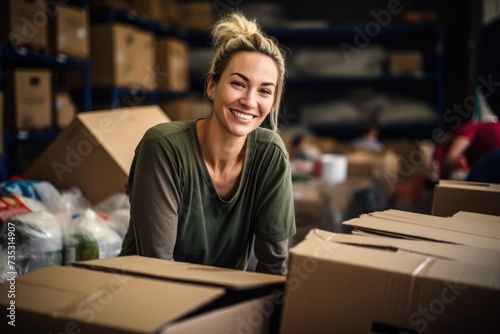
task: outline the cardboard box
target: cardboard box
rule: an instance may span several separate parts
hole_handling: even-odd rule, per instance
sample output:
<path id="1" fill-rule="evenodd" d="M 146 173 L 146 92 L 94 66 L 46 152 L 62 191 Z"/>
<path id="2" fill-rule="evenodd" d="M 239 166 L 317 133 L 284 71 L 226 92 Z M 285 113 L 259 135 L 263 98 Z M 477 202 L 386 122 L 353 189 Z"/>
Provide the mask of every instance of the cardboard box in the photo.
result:
<path id="1" fill-rule="evenodd" d="M 3 43 L 13 46 L 16 50 L 20 47 L 27 47 L 34 51 L 44 53 L 49 53 L 48 25 L 45 23 L 49 16 L 54 15 L 51 8 L 46 6 L 45 2 L 41 1 L 17 0 L 7 0 L 5 6 L 4 10 L 6 14 L 6 19 L 0 22 L 1 32 L 1 38 Z"/>
<path id="2" fill-rule="evenodd" d="M 495 333 L 499 329 L 500 265 L 476 264 L 473 258 L 463 261 L 457 255 L 452 259 L 445 258 L 454 253 L 452 249 L 442 250 L 440 242 L 436 244 L 437 248 L 429 247 L 432 243 L 400 240 L 395 244 L 393 238 L 365 238 L 361 241 L 337 242 L 333 233 L 319 234 L 312 230 L 305 240 L 290 251 L 290 259 L 280 329 L 280 333 L 423 333 L 463 333 L 470 332 Z M 484 253 L 493 261 L 493 256 L 498 256 L 498 251 L 491 255 L 485 250 L 479 251 L 474 256 L 479 260 Z M 372 239 L 380 244 L 364 243 Z M 410 244 L 409 253 L 405 244 Z M 467 253 L 467 247 L 462 254 Z"/>
<path id="3" fill-rule="evenodd" d="M 196 99 L 190 98 L 176 98 L 169 100 L 161 101 L 159 105 L 161 107 L 171 120 L 192 120 L 209 116 L 209 109 L 208 105 Z"/>
<path id="4" fill-rule="evenodd" d="M 163 11 L 164 21 L 171 26 L 176 28 L 180 28 L 182 25 L 182 18 L 180 15 L 180 3 L 182 3 L 178 0 L 164 0 L 164 2 L 162 5 Z M 153 0 L 153 2 L 156 1 L 162 1 L 160 0 Z"/>
<path id="5" fill-rule="evenodd" d="M 98 87 L 114 87 L 144 89 L 150 90 L 157 87 L 157 82 L 155 68 L 155 39 L 151 32 L 136 28 L 131 25 L 120 23 L 106 24 L 96 24 L 91 26 L 91 77 L 92 85 Z"/>
<path id="6" fill-rule="evenodd" d="M 432 208 L 432 215 L 441 216 L 451 216 L 460 211 L 467 211 L 500 216 L 500 184 L 493 184 L 483 183 L 446 180 L 440 180 L 434 189 Z"/>
<path id="7" fill-rule="evenodd" d="M 52 127 L 52 73 L 50 69 L 37 69 L 27 68 L 23 69 L 19 68 L 11 72 L 6 72 L 5 99 L 5 109 L 10 111 L 5 114 L 6 127 L 13 131 L 34 130 L 40 130 Z"/>
<path id="8" fill-rule="evenodd" d="M 164 19 L 162 3 L 165 1 L 159 0 L 149 0 L 145 1 L 136 1 L 136 8 L 139 14 L 146 17 L 150 20 L 157 22 L 163 22 Z"/>
<path id="9" fill-rule="evenodd" d="M 77 111 L 77 107 L 71 96 L 68 92 L 55 92 L 55 124 L 57 128 L 62 129 L 66 128 L 72 122 L 76 115 Z"/>
<path id="10" fill-rule="evenodd" d="M 72 263 L 74 267 L 85 268 L 90 271 L 111 272 L 116 274 L 136 277 L 137 279 L 146 278 L 151 281 L 159 281 L 167 283 L 186 284 L 190 287 L 199 289 L 203 287 L 217 290 L 217 299 L 203 300 L 197 291 L 179 291 L 173 296 L 156 292 L 155 296 L 168 295 L 174 305 L 177 297 L 185 302 L 190 301 L 192 312 L 182 318 L 173 316 L 165 312 L 163 326 L 158 332 L 165 333 L 236 333 L 240 332 L 263 333 L 276 333 L 279 322 L 285 277 L 277 275 L 271 275 L 188 263 L 167 261 L 158 259 L 136 256 L 130 256 Z"/>
<path id="11" fill-rule="evenodd" d="M 190 30 L 208 30 L 215 22 L 215 17 L 214 4 L 210 1 L 194 1 L 196 2 L 179 3 L 180 7 L 180 15 L 182 19 L 182 24 L 183 28 Z"/>
<path id="12" fill-rule="evenodd" d="M 477 221 L 482 221 L 498 223 L 500 224 L 500 216 L 491 215 L 475 213 L 471 212 L 464 211 L 460 211 L 455 214 L 451 217 L 455 220 Z"/>
<path id="13" fill-rule="evenodd" d="M 157 47 L 156 56 L 158 67 L 157 77 L 159 82 L 159 88 L 164 90 L 177 91 L 186 91 L 189 87 L 188 52 L 188 47 L 186 42 L 176 37 L 164 37 L 157 40 Z"/>
<path id="14" fill-rule="evenodd" d="M 170 121 L 169 119 L 158 106 L 145 106 L 89 112 L 80 112 L 69 126 L 58 136 L 40 156 L 24 175 L 26 179 L 50 181 L 57 189 L 66 189 L 72 187 L 80 188 L 84 196 L 94 204 L 99 202 L 116 193 L 125 191 L 135 148 L 147 129 L 157 124 Z"/>
<path id="15" fill-rule="evenodd" d="M 57 5 L 57 14 L 51 20 L 51 26 L 50 30 L 51 34 L 51 47 L 54 53 L 66 55 L 73 58 L 84 59 L 88 58 L 90 55 L 90 36 L 88 11 L 79 7 L 67 5 Z"/>
<path id="16" fill-rule="evenodd" d="M 475 247 L 494 249 L 500 249 L 500 224 L 487 221 L 466 221 L 455 219 L 390 209 L 385 211 L 366 214 L 356 218 L 343 222 L 343 225 L 349 226 L 355 229 L 378 235 L 388 235 L 402 238 L 428 240 L 474 246 Z"/>
<path id="17" fill-rule="evenodd" d="M 8 300 L 9 282 L 5 282 L 0 285 L 0 302 L 4 308 L 8 306 L 11 300 L 15 301 L 15 328 L 21 332 L 32 332 L 34 327 L 39 332 L 50 332 L 65 333 L 69 330 L 93 333 L 155 333 L 167 323 L 185 315 L 222 295 L 224 291 L 220 288 L 200 287 L 182 284 L 100 272 L 77 268 L 58 266 L 49 266 L 23 275 L 15 279 L 15 298 Z"/>
<path id="18" fill-rule="evenodd" d="M 134 57 L 135 59 L 135 70 L 136 74 L 135 85 L 142 89 L 151 90 L 158 89 L 158 84 L 159 86 L 156 70 L 157 66 L 156 57 L 156 49 L 157 49 L 155 36 L 151 32 L 141 29 L 137 29 L 135 33 L 135 37 L 137 44 Z"/>
<path id="19" fill-rule="evenodd" d="M 423 57 L 421 51 L 413 50 L 407 50 L 405 51 L 391 51 L 388 56 L 388 67 L 389 73 L 393 75 L 408 74 L 424 74 Z"/>

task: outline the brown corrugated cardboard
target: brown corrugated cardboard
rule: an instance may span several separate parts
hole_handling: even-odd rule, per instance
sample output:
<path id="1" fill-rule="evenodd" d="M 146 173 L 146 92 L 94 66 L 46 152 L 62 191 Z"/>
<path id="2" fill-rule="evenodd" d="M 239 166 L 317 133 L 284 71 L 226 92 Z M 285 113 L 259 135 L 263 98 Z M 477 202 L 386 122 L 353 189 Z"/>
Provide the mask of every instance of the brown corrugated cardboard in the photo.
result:
<path id="1" fill-rule="evenodd" d="M 439 216 L 451 216 L 460 211 L 466 211 L 500 216 L 500 184 L 495 184 L 445 180 L 440 180 L 434 189 L 432 208 L 432 215 Z"/>
<path id="2" fill-rule="evenodd" d="M 431 240 L 485 248 L 500 249 L 500 231 L 498 225 L 487 222 L 474 222 L 465 223 L 447 218 L 409 212 L 394 210 L 388 210 L 381 213 L 376 213 L 368 214 L 343 222 L 343 225 L 349 226 L 356 229 L 376 234 L 389 235 L 403 238 Z"/>
<path id="3" fill-rule="evenodd" d="M 285 276 L 252 273 L 243 271 L 189 263 L 160 260 L 161 259 L 137 256 L 126 256 L 121 257 L 76 262 L 72 264 L 73 266 L 99 270 L 107 270 L 134 275 L 164 279 L 187 282 L 192 282 L 210 285 L 215 285 L 224 286 L 232 290 L 246 290 L 285 282 Z"/>
<path id="4" fill-rule="evenodd" d="M 210 1 L 197 0 L 199 1 L 190 2 L 186 3 L 180 2 L 179 5 L 181 20 L 182 27 L 183 27 L 189 30 L 208 30 L 215 21 L 215 17 L 214 4 Z"/>
<path id="5" fill-rule="evenodd" d="M 158 67 L 158 76 L 159 88 L 166 90 L 177 91 L 186 91 L 188 88 L 188 47 L 186 42 L 176 37 L 165 37 L 157 39 L 157 47 L 156 56 Z"/>
<path id="6" fill-rule="evenodd" d="M 454 219 L 464 220 L 471 221 L 481 221 L 492 222 L 498 224 L 500 224 L 500 216 L 483 214 L 476 213 L 464 211 L 460 211 L 458 212 L 451 217 Z"/>
<path id="7" fill-rule="evenodd" d="M 206 117 L 209 115 L 209 109 L 208 105 L 200 100 L 193 98 L 175 98 L 177 99 L 166 100 L 160 102 L 160 106 L 169 117 L 172 120 L 191 120 Z"/>
<path id="8" fill-rule="evenodd" d="M 285 276 L 263 274 L 196 264 L 168 261 L 152 258 L 136 256 L 121 257 L 86 261 L 73 263 L 73 266 L 95 270 L 112 272 L 129 275 L 136 277 L 144 277 L 171 282 L 187 283 L 199 286 L 221 287 L 225 289 L 225 294 L 217 302 L 204 309 L 206 310 L 216 309 L 209 313 L 198 312 L 198 317 L 168 325 L 161 333 L 226 333 L 250 332 L 255 333 L 275 333 L 279 320 L 283 285 L 285 281 Z"/>
<path id="9" fill-rule="evenodd" d="M 326 240 L 338 243 L 370 247 L 391 251 L 412 254 L 429 256 L 485 266 L 499 266 L 500 250 L 481 248 L 472 246 L 421 240 L 413 240 L 385 237 L 376 237 L 360 236 L 349 234 L 333 233 L 319 229 L 315 229 L 306 237 L 320 237 Z"/>
<path id="10" fill-rule="evenodd" d="M 137 46 L 135 49 L 135 54 L 134 56 L 136 77 L 135 81 L 137 86 L 146 90 L 153 90 L 158 88 L 158 79 L 156 71 L 156 38 L 151 32 L 140 29 L 135 30 L 135 38 Z"/>
<path id="11" fill-rule="evenodd" d="M 44 1 L 15 0 L 7 0 L 5 4 L 7 8 L 3 8 L 7 15 L 7 19 L 0 22 L 1 30 L 1 39 L 7 45 L 13 46 L 16 50 L 20 47 L 27 47 L 37 52 L 47 53 L 49 47 L 48 34 L 48 17 L 54 14 L 51 7 L 46 6 Z"/>
<path id="12" fill-rule="evenodd" d="M 496 224 L 489 221 L 482 220 L 470 221 L 459 220 L 452 217 L 447 218 L 412 212 L 392 209 L 380 212 L 376 212 L 368 214 L 372 217 L 384 219 L 393 220 L 400 222 L 410 223 L 419 225 L 439 228 L 445 230 L 457 231 L 474 235 L 494 238 L 500 240 L 500 224 Z"/>
<path id="13" fill-rule="evenodd" d="M 224 288 L 191 285 L 175 282 L 169 282 L 68 267 L 50 266 L 25 274 L 15 279 L 15 298 L 8 299 L 10 285 L 8 281 L 0 285 L 0 302 L 5 308 L 15 301 L 15 327 L 19 332 L 30 333 L 36 328 L 36 332 L 66 332 L 68 325 L 74 333 L 78 331 L 92 333 L 155 333 L 168 323 L 184 316 L 215 300 L 224 294 Z"/>
<path id="14" fill-rule="evenodd" d="M 52 73 L 50 69 L 42 69 L 20 68 L 10 72 L 5 73 L 6 80 L 5 93 L 6 110 L 10 110 L 5 115 L 6 127 L 13 131 L 20 130 L 38 130 L 47 129 L 52 126 Z"/>
<path id="15" fill-rule="evenodd" d="M 75 58 L 85 59 L 89 57 L 90 53 L 89 19 L 87 10 L 69 5 L 57 5 L 57 14 L 52 18 L 50 31 L 51 33 L 51 46 L 54 53 L 66 55 Z"/>
<path id="16" fill-rule="evenodd" d="M 432 256 L 436 249 L 428 249 L 422 243 L 421 254 L 414 252 L 395 252 L 393 243 L 366 246 L 336 242 L 327 236 L 312 231 L 303 242 L 291 249 L 289 266 L 280 329 L 280 333 L 377 333 L 377 327 L 383 325 L 393 330 L 398 329 L 398 333 L 464 333 L 468 332 L 495 333 L 499 328 L 500 266 L 479 265 L 465 261 L 450 260 Z M 376 241 L 391 239 L 367 238 Z"/>
<path id="17" fill-rule="evenodd" d="M 406 51 L 393 51 L 389 52 L 388 57 L 388 67 L 389 73 L 394 75 L 407 74 L 414 74 L 421 75 L 424 73 L 423 56 L 422 52 L 418 50 L 410 50 Z"/>
<path id="18" fill-rule="evenodd" d="M 125 191 L 126 186 L 135 148 L 147 129 L 157 124 L 170 121 L 163 111 L 157 106 L 144 106 L 118 109 L 79 113 L 69 126 L 53 141 L 24 175 L 26 179 L 42 180 L 50 182 L 58 189 L 66 189 L 72 187 L 80 188 L 84 196 L 94 204 L 116 193 Z"/>
<path id="19" fill-rule="evenodd" d="M 144 89 L 149 90 L 155 88 L 157 84 L 155 68 L 154 64 L 155 60 L 155 39 L 151 32 L 135 28 L 134 26 L 121 23 L 114 23 L 112 24 L 93 24 L 91 27 L 91 78 L 93 86 L 102 87 L 115 87 Z"/>

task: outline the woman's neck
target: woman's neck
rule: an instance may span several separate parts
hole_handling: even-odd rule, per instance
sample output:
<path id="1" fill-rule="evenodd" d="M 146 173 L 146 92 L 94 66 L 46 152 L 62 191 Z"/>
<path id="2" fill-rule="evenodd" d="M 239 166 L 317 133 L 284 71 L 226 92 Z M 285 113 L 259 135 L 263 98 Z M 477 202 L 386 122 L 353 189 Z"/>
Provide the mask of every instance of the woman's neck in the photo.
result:
<path id="1" fill-rule="evenodd" d="M 210 118 L 203 120 L 200 127 L 201 133 L 201 141 L 202 154 L 209 165 L 216 170 L 223 171 L 240 165 L 244 159 L 245 145 L 245 138 L 238 138 L 233 136 L 225 135 L 218 125 L 216 119 L 210 117 Z"/>

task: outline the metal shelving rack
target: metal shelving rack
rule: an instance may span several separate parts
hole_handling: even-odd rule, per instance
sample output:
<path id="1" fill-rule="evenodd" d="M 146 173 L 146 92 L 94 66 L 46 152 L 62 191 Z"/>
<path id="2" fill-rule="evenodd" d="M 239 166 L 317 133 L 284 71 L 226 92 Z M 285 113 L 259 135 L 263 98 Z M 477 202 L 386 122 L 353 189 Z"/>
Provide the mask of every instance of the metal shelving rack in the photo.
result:
<path id="1" fill-rule="evenodd" d="M 293 123 L 297 121 L 298 113 L 295 109 L 302 102 L 308 99 L 314 102 L 315 91 L 322 90 L 327 91 L 331 95 L 340 94 L 347 87 L 374 87 L 378 89 L 412 94 L 419 91 L 425 91 L 436 111 L 439 120 L 444 110 L 444 91 L 443 38 L 444 28 L 440 22 L 415 24 L 405 23 L 392 23 L 382 28 L 376 36 L 370 36 L 370 44 L 375 44 L 402 49 L 414 49 L 416 45 L 423 48 L 424 58 L 424 65 L 431 64 L 419 75 L 407 74 L 395 76 L 388 74 L 367 77 L 355 76 L 291 76 L 287 78 L 283 112 L 287 113 L 286 117 L 288 122 Z M 276 38 L 283 45 L 290 48 L 297 47 L 316 47 L 320 46 L 335 47 L 344 42 L 352 44 L 358 28 L 366 26 L 365 22 L 348 24 L 334 24 L 321 27 L 281 28 L 270 28 L 265 30 L 267 34 Z M 437 121 L 417 124 L 392 124 L 381 128 L 381 135 L 387 138 L 409 138 L 413 139 L 430 137 L 431 131 L 440 126 Z M 321 136 L 334 134 L 342 139 L 359 134 L 362 130 L 361 125 L 357 126 L 350 124 L 343 125 L 321 124 L 310 129 Z M 208 47 L 208 36 L 207 32 L 191 31 L 186 38 L 192 47 Z M 191 77 L 191 84 L 193 88 L 202 89 L 199 78 Z"/>
<path id="2" fill-rule="evenodd" d="M 25 48 L 14 49 L 11 45 L 0 45 L 0 80 L 1 90 L 3 90 L 3 74 L 5 69 L 17 67 L 26 68 L 49 68 L 55 70 L 79 70 L 82 74 L 82 87 L 79 99 L 75 101 L 78 106 L 79 111 L 92 111 L 92 97 L 90 77 L 90 63 L 89 59 L 75 59 L 69 58 L 63 55 L 43 54 L 39 54 L 32 52 Z M 47 145 L 60 134 L 60 130 L 56 129 L 51 129 L 40 131 L 9 131 L 4 128 L 4 152 L 0 159 L 0 180 L 4 181 L 15 175 L 19 172 L 13 157 L 13 149 L 22 144 L 30 143 L 36 145 L 36 144 Z M 88 0 L 76 0 L 68 2 L 68 4 L 78 6 L 88 11 Z M 11 112 L 8 109 L 4 112 Z"/>

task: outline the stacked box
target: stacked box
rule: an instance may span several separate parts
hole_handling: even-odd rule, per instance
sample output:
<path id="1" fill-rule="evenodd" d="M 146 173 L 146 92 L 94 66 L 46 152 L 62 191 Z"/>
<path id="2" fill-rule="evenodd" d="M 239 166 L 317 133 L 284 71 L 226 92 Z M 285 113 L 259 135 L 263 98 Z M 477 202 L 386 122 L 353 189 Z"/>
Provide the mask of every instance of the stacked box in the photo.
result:
<path id="1" fill-rule="evenodd" d="M 25 68 L 23 69 L 19 68 L 5 74 L 6 79 L 5 92 L 5 109 L 10 111 L 5 114 L 6 127 L 13 131 L 44 130 L 52 127 L 52 71 L 48 69 Z"/>
<path id="2" fill-rule="evenodd" d="M 48 53 L 49 49 L 48 28 L 48 23 L 49 17 L 53 16 L 52 8 L 46 6 L 45 2 L 41 1 L 17 0 L 7 0 L 4 10 L 7 14 L 7 19 L 0 22 L 2 41 L 5 45 L 11 45 L 16 51 L 20 47 L 27 47 L 37 52 Z"/>
<path id="3" fill-rule="evenodd" d="M 114 23 L 110 24 L 100 24 L 92 25 L 91 32 L 91 75 L 92 85 L 96 87 L 110 87 L 131 88 L 151 90 L 157 88 L 157 82 L 155 70 L 155 54 L 156 44 L 155 39 L 152 33 L 135 27 L 131 25 L 119 23 Z"/>
<path id="4" fill-rule="evenodd" d="M 278 323 L 284 280 L 283 276 L 263 274 L 135 256 L 73 263 L 73 267 L 51 266 L 16 278 L 15 315 L 16 328 L 23 332 L 31 332 L 33 328 L 47 332 L 132 333 L 210 333 L 276 333 Z M 0 304 L 6 308 L 10 306 L 9 294 L 10 282 L 0 283 Z"/>
<path id="5" fill-rule="evenodd" d="M 85 59 L 89 57 L 90 53 L 89 19 L 87 10 L 73 6 L 59 5 L 57 8 L 57 15 L 55 15 L 51 21 L 50 35 L 51 47 L 55 54 L 60 54 L 79 59 Z"/>
<path id="6" fill-rule="evenodd" d="M 363 216 L 343 223 L 355 228 L 352 234 L 339 234 L 317 229 L 311 230 L 305 240 L 291 249 L 281 322 L 280 333 L 440 333 L 467 332 L 496 333 L 500 325 L 499 313 L 500 307 L 500 227 L 498 216 L 473 218 L 469 214 L 464 218 L 446 218 L 393 210 Z"/>
<path id="7" fill-rule="evenodd" d="M 189 87 L 189 81 L 188 76 L 189 72 L 188 67 L 188 49 L 187 42 L 175 37 L 165 37 L 157 39 L 157 51 L 156 56 L 158 67 L 157 77 L 160 89 L 174 91 L 186 91 Z"/>

